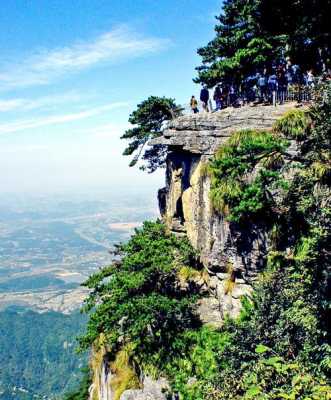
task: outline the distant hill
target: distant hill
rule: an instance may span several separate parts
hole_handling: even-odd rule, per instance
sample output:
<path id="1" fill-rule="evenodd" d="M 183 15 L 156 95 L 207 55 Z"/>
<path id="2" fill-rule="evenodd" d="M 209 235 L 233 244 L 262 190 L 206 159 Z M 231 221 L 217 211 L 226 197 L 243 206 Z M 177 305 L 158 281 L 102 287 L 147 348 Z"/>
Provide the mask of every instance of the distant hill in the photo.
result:
<path id="1" fill-rule="evenodd" d="M 26 400 L 42 398 L 47 399 L 56 399 L 63 393 L 74 388 L 76 383 L 80 381 L 81 369 L 86 365 L 87 355 L 77 355 L 75 351 L 76 346 L 75 339 L 85 324 L 85 317 L 78 312 L 69 315 L 53 312 L 41 314 L 22 308 L 13 307 L 0 313 L 0 400 Z"/>

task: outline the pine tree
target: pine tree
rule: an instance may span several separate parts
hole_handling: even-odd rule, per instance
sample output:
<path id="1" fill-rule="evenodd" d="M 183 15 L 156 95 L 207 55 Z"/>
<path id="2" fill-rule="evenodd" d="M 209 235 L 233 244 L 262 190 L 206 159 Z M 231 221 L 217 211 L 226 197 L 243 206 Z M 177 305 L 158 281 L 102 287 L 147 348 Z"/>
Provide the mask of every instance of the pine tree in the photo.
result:
<path id="1" fill-rule="evenodd" d="M 125 132 L 121 139 L 131 140 L 122 155 L 134 155 L 129 165 L 134 167 L 140 159 L 147 163 L 139 168 L 153 173 L 157 168 L 164 166 L 166 154 L 166 146 L 156 145 L 148 148 L 148 141 L 161 135 L 164 122 L 179 115 L 181 111 L 173 99 L 163 97 L 151 96 L 138 105 L 136 110 L 130 115 L 129 120 L 133 127 Z"/>
<path id="2" fill-rule="evenodd" d="M 331 0 L 225 0 L 223 7 L 222 14 L 217 17 L 218 23 L 215 28 L 216 37 L 204 47 L 198 49 L 198 53 L 202 58 L 202 65 L 197 68 L 198 76 L 195 82 L 202 83 L 212 86 L 221 80 L 229 82 L 240 83 L 245 78 L 265 68 L 269 69 L 274 65 L 288 57 L 292 62 L 301 65 L 303 69 L 313 68 L 317 72 L 330 62 L 331 55 L 330 50 L 330 31 L 328 17 L 331 13 Z"/>
<path id="3" fill-rule="evenodd" d="M 260 7 L 260 0 L 228 0 L 224 2 L 223 13 L 217 17 L 218 23 L 215 28 L 216 33 L 216 37 L 205 47 L 198 49 L 198 53 L 202 58 L 203 65 L 197 68 L 198 72 L 198 78 L 196 81 L 212 86 L 221 80 L 238 83 L 245 77 L 256 71 L 256 69 L 270 63 L 273 58 L 279 53 L 279 42 L 281 42 L 281 38 L 271 38 L 265 31 L 261 23 Z"/>

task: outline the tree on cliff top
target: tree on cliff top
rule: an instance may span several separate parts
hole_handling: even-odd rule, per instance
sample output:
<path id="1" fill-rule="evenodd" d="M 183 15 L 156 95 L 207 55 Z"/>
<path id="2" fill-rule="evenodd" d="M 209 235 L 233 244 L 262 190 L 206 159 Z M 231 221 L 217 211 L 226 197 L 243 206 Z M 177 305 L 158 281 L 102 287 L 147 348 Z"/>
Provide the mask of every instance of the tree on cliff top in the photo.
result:
<path id="1" fill-rule="evenodd" d="M 166 154 L 166 146 L 158 145 L 146 148 L 146 146 L 151 139 L 161 136 L 164 122 L 179 115 L 180 110 L 173 99 L 162 97 L 152 96 L 138 105 L 136 110 L 130 115 L 129 120 L 133 127 L 125 132 L 125 134 L 120 138 L 130 140 L 130 142 L 124 151 L 123 155 L 134 155 L 129 166 L 135 166 L 140 159 L 146 162 L 139 168 L 150 172 L 154 172 L 158 168 L 164 165 Z"/>
<path id="2" fill-rule="evenodd" d="M 293 63 L 299 64 L 305 69 L 311 68 L 320 69 L 322 64 L 330 63 L 331 55 L 330 43 L 331 39 L 330 30 L 328 24 L 328 16 L 331 12 L 331 0 L 225 0 L 221 15 L 217 17 L 218 23 L 215 28 L 216 37 L 204 47 L 198 49 L 198 53 L 202 58 L 202 65 L 197 68 L 198 76 L 194 81 L 212 86 L 221 80 L 239 83 L 258 69 L 269 68 L 275 63 L 288 56 Z"/>

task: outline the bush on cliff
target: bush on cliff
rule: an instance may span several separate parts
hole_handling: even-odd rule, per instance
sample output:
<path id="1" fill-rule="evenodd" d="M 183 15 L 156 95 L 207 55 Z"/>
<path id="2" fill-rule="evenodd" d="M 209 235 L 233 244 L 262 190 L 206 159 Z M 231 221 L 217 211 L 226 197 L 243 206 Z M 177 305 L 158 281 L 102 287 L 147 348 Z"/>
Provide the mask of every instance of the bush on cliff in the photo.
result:
<path id="1" fill-rule="evenodd" d="M 202 273 L 196 259 L 196 255 L 187 239 L 179 238 L 167 232 L 165 226 L 159 222 L 145 222 L 142 228 L 137 230 L 128 242 L 118 247 L 118 252 L 121 257 L 121 261 L 103 269 L 89 278 L 85 284 L 91 291 L 85 302 L 85 311 L 90 313 L 86 334 L 80 338 L 80 345 L 84 349 L 96 342 L 102 332 L 105 338 L 105 344 L 114 358 L 120 351 L 129 346 L 132 365 L 147 366 L 162 369 L 164 364 L 172 357 L 173 346 L 177 336 L 181 333 L 200 324 L 195 314 L 195 301 L 198 296 L 199 287 L 195 282 L 198 274 Z M 188 268 L 192 273 L 187 275 Z M 183 283 L 183 276 L 187 277 Z"/>
<path id="2" fill-rule="evenodd" d="M 146 162 L 140 168 L 149 172 L 153 172 L 158 168 L 164 166 L 166 154 L 166 146 L 158 145 L 146 148 L 149 141 L 154 138 L 161 136 L 164 122 L 176 117 L 180 114 L 180 109 L 173 99 L 162 97 L 152 96 L 138 105 L 136 110 L 129 116 L 129 123 L 134 126 L 127 130 L 121 138 L 122 139 L 130 140 L 130 142 L 124 151 L 123 155 L 130 156 L 134 154 L 129 166 L 135 166 L 139 160 Z"/>
<path id="3" fill-rule="evenodd" d="M 210 196 L 214 208 L 227 216 L 228 220 L 238 222 L 250 218 L 260 218 L 270 214 L 274 203 L 272 191 L 280 187 L 282 183 L 278 172 L 283 163 L 283 153 L 288 145 L 287 141 L 273 133 L 263 131 L 245 130 L 234 133 L 218 151 L 207 166 L 207 172 L 211 178 L 211 187 Z"/>
<path id="4" fill-rule="evenodd" d="M 304 139 L 309 132 L 309 127 L 311 122 L 307 112 L 299 109 L 289 111 L 276 122 L 275 127 L 275 131 L 281 133 L 287 137 L 293 139 L 299 140 Z"/>

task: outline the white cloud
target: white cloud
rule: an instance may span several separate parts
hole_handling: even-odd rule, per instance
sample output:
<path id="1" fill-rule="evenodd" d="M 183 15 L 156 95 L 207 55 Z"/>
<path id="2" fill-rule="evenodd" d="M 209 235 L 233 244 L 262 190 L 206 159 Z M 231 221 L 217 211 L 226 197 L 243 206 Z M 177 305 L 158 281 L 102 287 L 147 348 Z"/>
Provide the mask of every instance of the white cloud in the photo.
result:
<path id="1" fill-rule="evenodd" d="M 5 112 L 14 110 L 23 106 L 25 102 L 25 99 L 18 98 L 16 99 L 0 100 L 0 112 Z"/>
<path id="2" fill-rule="evenodd" d="M 7 134 L 34 128 L 45 126 L 55 125 L 78 120 L 89 118 L 100 114 L 106 111 L 118 108 L 127 107 L 129 103 L 122 102 L 118 102 L 92 108 L 82 111 L 74 113 L 47 116 L 38 118 L 21 120 L 5 124 L 0 124 L 0 134 Z"/>
<path id="3" fill-rule="evenodd" d="M 0 88 L 5 89 L 23 87 L 46 84 L 63 75 L 91 67 L 103 63 L 112 63 L 120 60 L 124 58 L 132 58 L 162 50 L 169 45 L 169 40 L 150 37 L 144 37 L 125 27 L 122 27 L 103 34 L 91 41 L 81 42 L 75 43 L 70 46 L 55 49 L 36 52 L 25 59 L 1 69 L 0 70 Z"/>
<path id="4" fill-rule="evenodd" d="M 49 109 L 62 104 L 67 103 L 78 102 L 83 98 L 77 93 L 73 92 L 69 92 L 59 95 L 55 95 L 45 96 L 35 99 L 22 98 L 6 99 L 0 99 L 0 112 L 21 111 L 28 111 L 38 109 Z"/>

